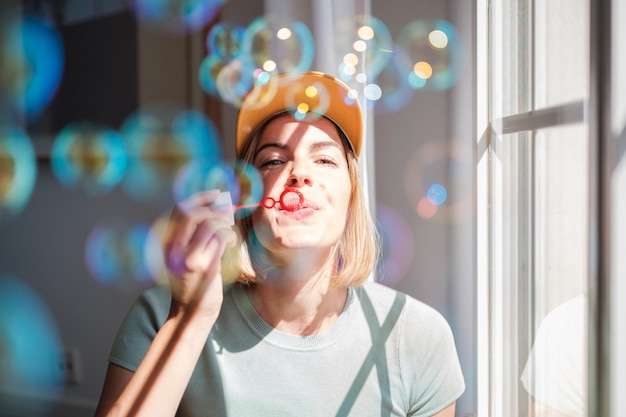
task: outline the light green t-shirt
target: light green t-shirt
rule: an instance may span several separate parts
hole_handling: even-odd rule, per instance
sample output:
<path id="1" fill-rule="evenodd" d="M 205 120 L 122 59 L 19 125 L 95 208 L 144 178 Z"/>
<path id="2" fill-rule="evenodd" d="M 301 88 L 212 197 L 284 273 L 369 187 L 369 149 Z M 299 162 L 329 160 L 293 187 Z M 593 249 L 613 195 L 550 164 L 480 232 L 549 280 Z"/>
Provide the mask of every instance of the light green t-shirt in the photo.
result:
<path id="1" fill-rule="evenodd" d="M 180 405 L 177 416 L 285 417 L 380 416 L 430 416 L 446 407 L 460 396 L 465 388 L 452 333 L 443 316 L 427 305 L 381 284 L 367 283 L 361 287 L 350 290 L 343 312 L 331 328 L 323 333 L 311 336 L 297 336 L 275 330 L 256 313 L 243 287 L 236 284 L 227 289 L 221 312 L 198 362 Z M 171 297 L 168 290 L 157 287 L 146 291 L 133 306 L 122 326 L 112 348 L 110 362 L 134 371 L 137 367 L 156 333 L 168 315 Z"/>

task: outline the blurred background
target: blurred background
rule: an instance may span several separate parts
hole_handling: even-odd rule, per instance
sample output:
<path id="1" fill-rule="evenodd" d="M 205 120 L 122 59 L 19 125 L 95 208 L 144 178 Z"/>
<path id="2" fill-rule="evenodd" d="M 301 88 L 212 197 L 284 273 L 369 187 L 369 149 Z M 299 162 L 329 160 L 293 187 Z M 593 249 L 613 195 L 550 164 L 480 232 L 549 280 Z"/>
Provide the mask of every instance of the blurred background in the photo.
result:
<path id="1" fill-rule="evenodd" d="M 343 78 L 365 108 L 366 143 L 361 162 L 371 208 L 383 238 L 384 250 L 375 279 L 432 305 L 448 319 L 454 332 L 468 388 L 457 404 L 457 416 L 471 415 L 475 408 L 476 384 L 474 352 L 475 200 L 473 5 L 465 0 L 350 0 L 342 1 L 320 0 L 3 0 L 0 9 L 0 416 L 91 416 L 99 397 L 111 344 L 128 308 L 142 290 L 164 279 L 158 236 L 175 202 L 196 190 L 218 187 L 229 190 L 237 199 L 254 199 L 259 190 L 255 170 L 235 163 L 232 139 L 238 107 L 251 86 L 273 73 L 318 70 Z M 241 194 L 242 178 L 253 185 L 250 195 Z"/>

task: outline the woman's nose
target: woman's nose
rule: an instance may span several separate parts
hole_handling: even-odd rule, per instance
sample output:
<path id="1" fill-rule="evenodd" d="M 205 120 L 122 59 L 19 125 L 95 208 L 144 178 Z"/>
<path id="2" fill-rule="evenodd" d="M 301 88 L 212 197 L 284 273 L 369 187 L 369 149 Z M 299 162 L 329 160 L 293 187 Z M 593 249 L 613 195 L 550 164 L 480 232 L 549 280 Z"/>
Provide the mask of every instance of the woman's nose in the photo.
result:
<path id="1" fill-rule="evenodd" d="M 305 163 L 298 163 L 294 162 L 290 173 L 287 182 L 287 186 L 301 186 L 310 184 L 311 180 L 309 171 L 307 168 Z"/>

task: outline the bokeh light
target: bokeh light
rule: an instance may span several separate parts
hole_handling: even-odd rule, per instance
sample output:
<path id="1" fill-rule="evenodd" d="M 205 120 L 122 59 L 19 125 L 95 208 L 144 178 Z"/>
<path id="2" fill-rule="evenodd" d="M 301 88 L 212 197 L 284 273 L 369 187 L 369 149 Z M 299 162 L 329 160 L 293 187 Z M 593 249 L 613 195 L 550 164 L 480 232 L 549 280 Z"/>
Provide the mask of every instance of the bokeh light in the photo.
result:
<path id="1" fill-rule="evenodd" d="M 459 222 L 467 218 L 471 212 L 472 192 L 471 187 L 460 187 L 455 185 L 466 181 L 468 174 L 472 172 L 472 151 L 470 147 L 457 141 L 448 142 L 430 142 L 423 145 L 408 159 L 404 174 L 404 188 L 408 201 L 415 209 L 418 216 L 424 219 L 434 219 L 438 218 L 443 221 Z"/>
<path id="2" fill-rule="evenodd" d="M 439 206 L 435 204 L 427 197 L 422 197 L 417 205 L 416 210 L 419 217 L 426 220 L 433 218 L 437 213 L 439 209 Z"/>
<path id="3" fill-rule="evenodd" d="M 0 276 L 0 391 L 7 393 L 19 393 L 22 397 L 32 395 L 44 396 L 53 399 L 61 394 L 64 382 L 58 361 L 62 350 L 62 344 L 56 324 L 50 311 L 45 303 L 35 291 L 23 281 L 9 274 L 3 273 Z M 33 415 L 47 415 L 47 408 L 43 401 L 27 405 Z M 19 401 L 19 396 L 15 396 L 14 401 Z"/>
<path id="4" fill-rule="evenodd" d="M 218 130 L 210 119 L 200 112 L 192 110 L 181 110 L 173 106 L 155 105 L 141 109 L 129 117 L 123 124 L 120 130 L 125 141 L 128 152 L 129 160 L 127 172 L 122 181 L 122 188 L 130 196 L 139 200 L 164 199 L 171 200 L 171 191 L 173 182 L 181 168 L 193 160 L 208 162 L 222 159 L 221 141 Z"/>
<path id="5" fill-rule="evenodd" d="M 68 125 L 60 131 L 55 139 L 51 152 L 51 165 L 56 178 L 65 186 L 69 188 L 80 186 L 91 194 L 100 194 L 109 192 L 121 181 L 126 171 L 128 161 L 125 144 L 120 134 L 113 129 L 96 126 L 89 123 L 80 123 L 76 122 Z"/>
<path id="6" fill-rule="evenodd" d="M 402 280 L 405 276 L 413 260 L 415 244 L 411 228 L 407 221 L 392 207 L 383 203 L 378 203 L 376 209 L 376 220 L 382 240 L 382 255 L 379 265 L 380 281 L 386 285 L 392 286 Z"/>
<path id="7" fill-rule="evenodd" d="M 153 273 L 156 269 L 153 264 L 158 265 L 161 261 L 161 243 L 152 241 L 157 238 L 151 233 L 150 225 L 143 223 L 132 223 L 121 220 L 108 220 L 96 225 L 89 233 L 85 247 L 85 256 L 86 264 L 91 275 L 95 280 L 104 286 L 109 287 L 125 292 L 131 292 L 151 286 L 156 279 Z"/>
<path id="8" fill-rule="evenodd" d="M 326 113 L 330 104 L 330 95 L 323 83 L 315 82 L 306 86 L 304 90 L 301 84 L 295 83 L 288 88 L 283 99 L 288 108 L 296 109 L 293 116 L 298 120 L 302 120 L 306 117 L 320 117 Z"/>
<path id="9" fill-rule="evenodd" d="M 0 17 L 0 111 L 3 117 L 9 116 L 13 121 L 25 119 L 29 122 L 35 120 L 50 102 L 57 91 L 62 75 L 64 67 L 64 50 L 61 38 L 56 29 L 40 19 L 29 16 L 20 17 L 18 13 L 6 13 Z"/>
<path id="10" fill-rule="evenodd" d="M 32 195 L 37 175 L 37 164 L 35 152 L 30 139 L 22 130 L 6 127 L 0 129 L 0 220 L 10 219 L 21 213 Z"/>
<path id="11" fill-rule="evenodd" d="M 380 73 L 386 66 L 391 58 L 393 47 L 392 37 L 386 25 L 379 19 L 370 15 L 361 14 L 340 20 L 335 23 L 334 30 L 337 59 L 340 64 L 338 71 L 339 77 L 346 82 L 350 81 L 358 74 L 363 74 L 364 76 L 361 82 L 371 82 L 377 78 Z"/>
<path id="12" fill-rule="evenodd" d="M 380 86 L 376 84 L 369 84 L 365 86 L 364 91 L 364 96 L 367 100 L 372 101 L 378 101 L 382 96 L 382 90 Z"/>
<path id="13" fill-rule="evenodd" d="M 450 23 L 442 19 L 428 20 L 417 19 L 402 28 L 397 37 L 397 45 L 404 50 L 410 60 L 410 67 L 405 69 L 405 74 L 408 78 L 409 84 L 415 89 L 445 90 L 451 87 L 457 82 L 461 68 L 462 54 L 461 45 L 455 27 Z"/>
<path id="14" fill-rule="evenodd" d="M 447 190 L 443 185 L 434 183 L 430 186 L 427 191 L 426 195 L 429 200 L 434 204 L 438 206 L 442 204 L 446 201 L 447 197 Z"/>
<path id="15" fill-rule="evenodd" d="M 148 25 L 157 29 L 179 33 L 195 32 L 207 25 L 212 20 L 217 16 L 226 2 L 226 0 L 128 0 L 132 10 L 139 20 Z"/>
<path id="16" fill-rule="evenodd" d="M 242 56 L 253 63 L 254 67 L 270 72 L 287 73 L 293 73 L 304 72 L 310 69 L 313 63 L 315 52 L 315 45 L 312 33 L 304 23 L 284 16 L 269 14 L 257 18 L 250 23 L 246 29 L 241 44 Z"/>

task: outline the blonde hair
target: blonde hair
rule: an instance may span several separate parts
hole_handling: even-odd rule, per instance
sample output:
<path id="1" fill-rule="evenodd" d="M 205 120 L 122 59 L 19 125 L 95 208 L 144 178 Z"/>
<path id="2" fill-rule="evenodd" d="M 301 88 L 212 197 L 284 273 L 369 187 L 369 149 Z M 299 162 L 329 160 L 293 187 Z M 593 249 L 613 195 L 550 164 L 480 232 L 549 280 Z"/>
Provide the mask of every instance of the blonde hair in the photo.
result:
<path id="1" fill-rule="evenodd" d="M 335 272 L 332 281 L 333 287 L 355 287 L 364 283 L 375 268 L 379 258 L 379 238 L 375 224 L 366 204 L 359 176 L 358 160 L 352 149 L 350 144 L 342 130 L 333 122 L 341 138 L 345 150 L 351 186 L 351 192 L 345 228 L 343 235 L 331 254 Z M 272 265 L 255 234 L 250 215 L 236 220 L 240 243 L 236 249 L 225 255 L 225 268 L 235 268 L 226 271 L 237 281 L 247 284 L 253 283 L 264 278 L 265 273 Z M 266 120 L 253 133 L 241 153 L 241 161 L 245 164 L 250 164 L 253 159 L 257 144 L 265 126 L 272 120 L 286 113 L 281 113 Z"/>

